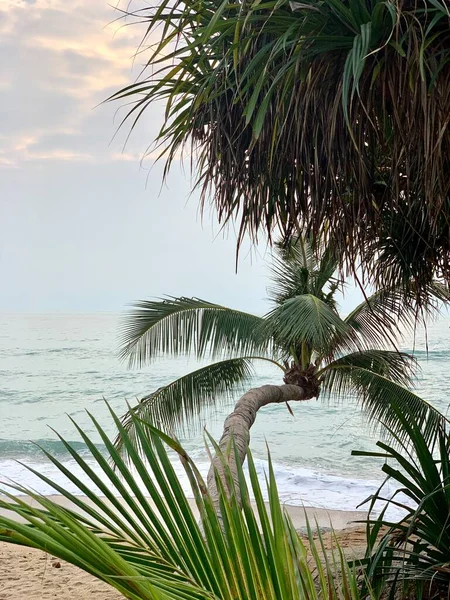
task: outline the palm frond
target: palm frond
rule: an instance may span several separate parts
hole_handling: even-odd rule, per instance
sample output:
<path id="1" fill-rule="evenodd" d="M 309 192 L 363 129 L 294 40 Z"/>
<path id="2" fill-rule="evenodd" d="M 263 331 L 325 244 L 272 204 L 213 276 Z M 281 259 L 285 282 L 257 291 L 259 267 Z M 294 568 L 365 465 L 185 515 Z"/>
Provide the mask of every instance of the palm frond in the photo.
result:
<path id="1" fill-rule="evenodd" d="M 264 360 L 264 358 L 251 357 L 230 359 L 210 364 L 181 377 L 173 381 L 167 385 L 144 397 L 122 417 L 122 426 L 138 450 L 138 440 L 134 426 L 136 421 L 134 415 L 143 421 L 156 424 L 165 431 L 183 431 L 188 425 L 190 433 L 203 425 L 197 420 L 202 409 L 214 409 L 233 398 L 236 393 L 245 391 L 245 385 L 250 382 L 254 373 L 253 360 Z M 118 435 L 115 441 L 115 446 L 119 452 L 124 451 L 123 439 Z"/>
<path id="2" fill-rule="evenodd" d="M 372 424 L 380 423 L 397 435 L 399 440 L 406 440 L 407 433 L 398 417 L 399 411 L 410 424 L 423 428 L 423 433 L 428 443 L 433 443 L 437 438 L 439 431 L 446 419 L 437 409 L 405 387 L 412 379 L 414 362 L 413 358 L 406 354 L 390 351 L 373 350 L 353 353 L 332 362 L 323 369 L 321 389 L 325 394 L 338 394 L 343 397 L 347 395 L 354 396 L 361 405 Z"/>
<path id="3" fill-rule="evenodd" d="M 178 443 L 149 424 L 144 428 L 137 417 L 135 425 L 144 456 L 135 452 L 133 443 L 120 423 L 120 419 L 111 412 L 129 453 L 130 465 L 118 454 L 105 431 L 91 415 L 92 422 L 116 465 L 117 473 L 80 426 L 79 432 L 91 454 L 89 462 L 61 437 L 62 442 L 85 477 L 79 478 L 55 458 L 46 452 L 47 459 L 85 496 L 72 494 L 67 488 L 30 469 L 53 488 L 67 501 L 63 508 L 54 499 L 37 494 L 18 485 L 12 488 L 28 497 L 0 497 L 0 540 L 41 549 L 73 564 L 111 585 L 131 600 L 270 600 L 310 598 L 314 600 L 324 597 L 334 600 L 345 597 L 351 600 L 359 600 L 356 573 L 342 560 L 337 559 L 342 571 L 338 575 L 334 553 L 322 563 L 310 531 L 309 541 L 313 554 L 312 563 L 307 562 L 307 549 L 282 507 L 276 487 L 273 468 L 269 456 L 268 507 L 264 502 L 254 463 L 249 455 L 250 489 L 247 485 L 241 464 L 237 465 L 242 505 L 219 484 L 220 503 L 217 510 L 194 463 Z M 200 516 L 199 523 L 192 506 L 182 489 L 167 450 L 175 451 L 182 460 Z M 233 490 L 233 482 L 229 467 L 225 472 Z M 255 498 L 256 510 L 250 504 L 250 490 Z M 313 568 L 319 573 L 319 583 L 312 576 Z"/>
<path id="4" fill-rule="evenodd" d="M 270 349 L 270 339 L 264 336 L 262 325 L 262 318 L 195 298 L 168 298 L 160 300 L 137 302 L 125 318 L 122 325 L 122 341 L 121 358 L 128 358 L 130 365 L 141 365 L 156 358 L 160 353 L 178 355 L 194 353 L 199 359 L 207 354 L 211 357 L 264 354 Z"/>
<path id="5" fill-rule="evenodd" d="M 335 285 L 336 281 L 333 276 L 337 270 L 338 264 L 335 253 L 331 246 L 326 246 L 305 236 L 299 236 L 285 245 L 278 241 L 275 245 L 275 250 L 271 266 L 271 279 L 274 283 L 268 289 L 270 299 L 277 305 L 292 297 L 307 294 L 311 294 L 329 303 L 333 300 L 328 287 Z"/>
<path id="6" fill-rule="evenodd" d="M 343 286 L 342 280 L 336 278 L 335 276 L 339 266 L 338 253 L 331 243 L 323 247 L 318 266 L 313 279 L 312 293 L 316 295 L 325 294 L 327 285 L 331 287 L 328 290 L 328 297 L 325 295 L 325 299 L 328 303 L 332 302 L 334 307 L 334 302 L 333 295 L 336 289 L 344 287 Z"/>
<path id="7" fill-rule="evenodd" d="M 299 237 L 295 241 L 286 245 L 278 241 L 275 245 L 275 251 L 272 258 L 270 270 L 272 285 L 268 288 L 269 298 L 277 305 L 295 296 L 311 293 L 311 283 L 317 264 L 316 259 L 312 245 L 307 238 Z"/>
<path id="8" fill-rule="evenodd" d="M 422 302 L 417 302 L 417 296 L 420 292 L 415 287 L 414 282 L 410 282 L 410 289 L 405 294 L 405 287 L 399 287 L 391 289 L 387 288 L 380 289 L 354 309 L 344 320 L 357 335 L 360 343 L 363 347 L 383 347 L 397 343 L 404 335 L 413 331 L 419 321 L 425 322 L 425 318 L 431 318 L 437 315 L 442 304 L 450 300 L 450 292 L 448 286 L 433 280 L 428 286 Z"/>
<path id="9" fill-rule="evenodd" d="M 305 294 L 288 299 L 268 314 L 265 319 L 268 334 L 276 335 L 278 343 L 288 349 L 297 349 L 303 341 L 313 350 L 320 354 L 328 354 L 330 350 L 330 341 L 345 335 L 349 335 L 349 327 L 330 306 L 320 299 L 310 294 Z"/>
<path id="10" fill-rule="evenodd" d="M 370 349 L 355 352 L 341 357 L 333 361 L 322 369 L 325 374 L 329 369 L 342 368 L 363 368 L 387 378 L 401 385 L 411 385 L 418 370 L 418 365 L 414 356 L 407 353 L 389 350 Z"/>

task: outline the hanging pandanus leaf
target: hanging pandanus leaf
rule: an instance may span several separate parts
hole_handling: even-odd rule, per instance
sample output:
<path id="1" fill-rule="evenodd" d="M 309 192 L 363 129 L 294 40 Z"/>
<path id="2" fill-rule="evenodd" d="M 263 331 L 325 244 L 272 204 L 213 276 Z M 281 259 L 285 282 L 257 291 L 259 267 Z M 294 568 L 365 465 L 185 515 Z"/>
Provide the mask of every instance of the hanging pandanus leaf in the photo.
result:
<path id="1" fill-rule="evenodd" d="M 209 0 L 194 3 L 158 1 L 156 9 L 140 9 L 135 16 L 156 43 L 148 48 L 148 66 L 139 81 L 113 95 L 112 99 L 136 100 L 125 119 L 133 128 L 155 101 L 169 107 L 156 142 L 166 160 L 166 170 L 186 147 L 192 160 L 202 205 L 213 203 L 221 223 L 237 220 L 240 240 L 247 232 L 255 239 L 261 231 L 271 235 L 277 225 L 288 240 L 300 230 L 324 235 L 338 246 L 340 267 L 354 270 L 356 263 L 373 284 L 407 287 L 412 277 L 423 293 L 435 274 L 450 276 L 450 137 L 448 125 L 450 89 L 450 33 L 448 4 L 442 0 L 306 0 L 299 2 L 280 0 L 233 2 Z M 426 293 L 417 297 L 426 303 Z"/>

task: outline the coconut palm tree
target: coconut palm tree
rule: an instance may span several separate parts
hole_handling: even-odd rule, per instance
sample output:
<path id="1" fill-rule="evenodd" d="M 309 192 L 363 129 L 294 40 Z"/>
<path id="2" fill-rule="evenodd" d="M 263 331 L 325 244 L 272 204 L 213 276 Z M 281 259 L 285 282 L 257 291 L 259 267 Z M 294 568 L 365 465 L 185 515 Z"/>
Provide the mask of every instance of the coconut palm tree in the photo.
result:
<path id="1" fill-rule="evenodd" d="M 403 426 L 398 417 L 398 409 L 420 427 L 425 422 L 435 424 L 426 433 L 428 439 L 438 431 L 443 416 L 404 386 L 410 383 L 414 368 L 414 358 L 392 347 L 408 327 L 417 309 L 414 292 L 408 299 L 397 289 L 378 291 L 343 318 L 337 311 L 336 292 L 342 287 L 334 276 L 339 261 L 329 247 L 316 248 L 307 240 L 301 238 L 286 247 L 278 244 L 272 267 L 272 286 L 269 290 L 272 308 L 265 316 L 257 316 L 195 298 L 168 298 L 161 300 L 139 302 L 124 321 L 122 356 L 139 365 L 164 355 L 175 356 L 190 354 L 210 360 L 207 365 L 164 386 L 141 399 L 123 418 L 123 427 L 134 440 L 136 417 L 169 429 L 188 423 L 192 426 L 201 407 L 214 407 L 250 383 L 254 367 L 264 362 L 279 367 L 281 385 L 268 385 L 245 392 L 226 421 L 220 447 L 224 454 L 232 436 L 240 461 L 245 459 L 249 441 L 249 431 L 260 408 L 270 403 L 300 401 L 335 393 L 344 398 L 350 394 L 356 396 L 371 419 L 381 421 L 402 438 Z M 435 298 L 435 305 L 448 298 L 446 288 L 434 281 L 428 293 Z M 126 450 L 120 435 L 115 442 L 119 451 Z M 214 487 L 214 468 L 210 471 L 209 485 Z M 215 467 L 220 470 L 220 462 L 216 460 Z"/>
<path id="2" fill-rule="evenodd" d="M 447 123 L 450 110 L 450 12 L 447 0 L 281 0 L 228 2 L 221 0 L 190 2 L 183 0 L 158 0 L 153 8 L 141 8 L 133 15 L 146 27 L 142 50 L 147 49 L 148 64 L 139 80 L 111 97 L 133 102 L 125 119 L 133 128 L 149 106 L 161 102 L 167 107 L 157 140 L 168 169 L 185 145 L 189 146 L 203 203 L 213 200 L 220 222 L 240 219 L 240 239 L 248 231 L 254 238 L 261 229 L 270 235 L 277 224 L 288 239 L 298 231 L 327 234 L 342 251 L 341 263 L 353 270 L 359 258 L 363 272 L 380 287 L 416 284 L 415 293 L 427 293 L 435 272 L 450 277 L 450 130 Z"/>

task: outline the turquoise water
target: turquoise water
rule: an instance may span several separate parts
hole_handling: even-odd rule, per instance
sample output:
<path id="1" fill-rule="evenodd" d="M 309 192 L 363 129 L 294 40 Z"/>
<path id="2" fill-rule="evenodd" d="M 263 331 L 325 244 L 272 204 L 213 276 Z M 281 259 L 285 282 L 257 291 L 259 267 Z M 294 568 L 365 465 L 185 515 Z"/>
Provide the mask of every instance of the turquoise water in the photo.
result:
<path id="1" fill-rule="evenodd" d="M 60 480 L 60 476 L 30 441 L 36 442 L 70 465 L 70 460 L 51 428 L 73 443 L 84 453 L 84 447 L 68 415 L 75 419 L 85 432 L 98 439 L 85 409 L 90 410 L 112 436 L 114 432 L 103 398 L 121 415 L 127 404 L 199 365 L 195 360 L 164 358 L 143 369 L 130 371 L 118 359 L 118 314 L 68 315 L 0 315 L 0 480 L 11 479 L 49 494 L 51 490 L 15 461 L 21 461 Z M 272 405 L 261 410 L 252 432 L 251 448 L 263 472 L 268 443 L 274 461 L 282 499 L 288 502 L 351 510 L 374 490 L 380 478 L 378 463 L 368 459 L 350 457 L 351 449 L 367 450 L 374 447 L 374 439 L 364 417 L 351 398 L 336 400 L 293 403 L 294 417 L 289 414 L 285 406 Z M 428 354 L 423 330 L 418 332 L 414 343 L 411 338 L 405 341 L 402 348 L 414 352 L 422 369 L 417 385 L 417 392 L 445 412 L 449 403 L 450 377 L 450 319 L 443 318 L 427 327 Z M 202 431 L 204 425 L 216 439 L 220 436 L 223 420 L 232 408 L 232 402 L 224 405 L 214 414 L 200 414 L 196 431 L 181 440 L 198 461 L 204 472 L 207 468 Z M 264 366 L 254 378 L 254 386 L 270 383 L 281 383 L 279 370 Z"/>

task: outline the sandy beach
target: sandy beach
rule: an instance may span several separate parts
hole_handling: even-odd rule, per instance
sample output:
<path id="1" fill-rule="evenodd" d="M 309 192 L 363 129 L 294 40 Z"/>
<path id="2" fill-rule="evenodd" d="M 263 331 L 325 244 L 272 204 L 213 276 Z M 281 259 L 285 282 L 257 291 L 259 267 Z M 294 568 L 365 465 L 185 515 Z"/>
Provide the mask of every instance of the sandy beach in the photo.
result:
<path id="1" fill-rule="evenodd" d="M 42 551 L 0 542 L 0 600 L 67 600 L 68 596 L 72 600 L 117 600 L 123 597 L 111 587 L 79 569 Z M 354 522 L 364 518 L 365 513 L 353 511 L 328 511 L 324 509 L 306 508 L 295 506 L 286 506 L 296 528 L 300 529 L 305 526 L 305 512 L 312 523 L 315 519 L 321 528 L 329 528 L 331 523 L 348 557 L 358 554 L 365 545 L 365 529 Z M 327 547 L 332 544 L 330 533 L 324 532 Z M 65 505 L 63 498 L 54 496 L 54 499 Z"/>
<path id="2" fill-rule="evenodd" d="M 40 551 L 10 544 L 0 542 L 0 600 L 69 600 L 92 600 L 119 600 L 123 596 L 106 584 L 77 568 Z M 365 530 L 361 527 L 350 527 L 336 532 L 341 545 L 345 550 L 346 556 L 350 558 L 361 553 L 365 546 Z M 331 545 L 331 537 L 330 533 L 324 533 L 326 546 Z"/>
<path id="3" fill-rule="evenodd" d="M 117 600 L 124 597 L 109 586 L 76 567 L 62 561 L 56 560 L 50 555 L 37 550 L 5 543 L 0 543 L 0 600 L 69 600 L 89 600 L 93 598 L 97 600 Z"/>

